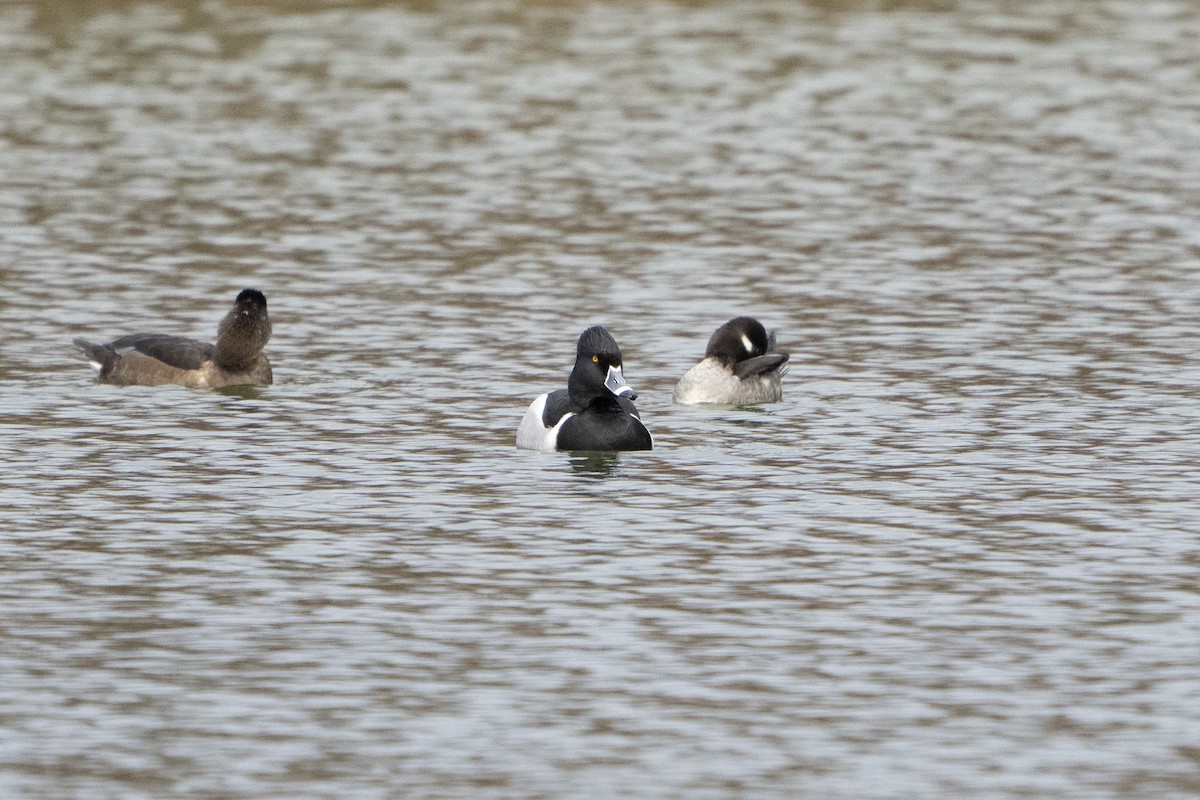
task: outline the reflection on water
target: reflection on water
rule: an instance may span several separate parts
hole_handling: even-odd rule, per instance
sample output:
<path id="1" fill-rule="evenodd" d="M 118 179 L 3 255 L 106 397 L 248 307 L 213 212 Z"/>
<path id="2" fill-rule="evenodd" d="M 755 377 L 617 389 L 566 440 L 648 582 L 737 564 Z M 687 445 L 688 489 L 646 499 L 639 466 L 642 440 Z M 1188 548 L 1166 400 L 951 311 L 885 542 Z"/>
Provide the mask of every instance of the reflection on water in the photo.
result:
<path id="1" fill-rule="evenodd" d="M 1189 797 L 1198 794 L 1196 519 L 1195 215 L 1200 164 L 1190 155 L 1200 12 L 1190 3 L 751 3 L 625 5 L 500 2 L 373 4 L 11 3 L 0 7 L 0 319 L 0 438 L 5 612 L 0 657 L 0 795 L 29 798 L 210 796 L 353 797 Z M 224 297 L 251 284 L 272 297 L 274 386 L 213 392 L 97 386 L 69 340 L 95 331 L 168 330 L 207 339 Z M 512 444 L 528 401 L 569 373 L 577 331 L 600 322 L 615 334 L 656 449 L 645 453 L 525 453 Z M 718 324 L 742 312 L 759 317 L 793 356 L 781 403 L 750 409 L 674 407 L 670 390 Z"/>
<path id="2" fill-rule="evenodd" d="M 214 390 L 216 392 L 225 396 L 239 398 L 245 400 L 257 400 L 262 398 L 263 392 L 263 387 L 255 385 L 243 385 L 241 386 L 235 386 L 221 387 Z"/>
<path id="3" fill-rule="evenodd" d="M 573 453 L 567 458 L 572 470 L 577 474 L 600 478 L 611 476 L 620 463 L 623 454 L 615 452 L 593 451 L 588 452 L 583 451 Z"/>

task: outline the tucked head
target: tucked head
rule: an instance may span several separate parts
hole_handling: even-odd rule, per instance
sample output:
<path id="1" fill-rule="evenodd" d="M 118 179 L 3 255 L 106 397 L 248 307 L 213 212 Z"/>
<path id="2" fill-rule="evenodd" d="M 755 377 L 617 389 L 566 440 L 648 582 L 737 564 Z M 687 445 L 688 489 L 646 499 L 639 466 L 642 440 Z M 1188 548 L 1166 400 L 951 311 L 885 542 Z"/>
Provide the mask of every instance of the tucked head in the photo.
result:
<path id="1" fill-rule="evenodd" d="M 732 319 L 721 326 L 710 337 L 705 354 L 705 358 L 710 357 L 729 365 L 745 359 L 763 355 L 771 349 L 771 342 L 765 327 L 754 318 L 742 316 Z"/>
<path id="2" fill-rule="evenodd" d="M 239 293 L 235 301 L 235 306 L 238 311 L 243 314 L 252 316 L 259 313 L 265 313 L 267 308 L 267 302 L 265 296 L 261 291 L 251 288 L 246 288 Z"/>
<path id="3" fill-rule="evenodd" d="M 578 340 L 576 361 L 567 386 L 572 400 L 580 405 L 585 405 L 594 398 L 608 395 L 636 400 L 636 394 L 623 378 L 621 351 L 615 340 L 602 326 L 593 326 L 584 331 Z"/>
<path id="4" fill-rule="evenodd" d="M 219 323 L 218 328 L 214 362 L 224 369 L 245 369 L 257 358 L 271 337 L 272 327 L 267 311 L 267 302 L 263 292 L 248 287 L 239 293 L 232 308 Z"/>

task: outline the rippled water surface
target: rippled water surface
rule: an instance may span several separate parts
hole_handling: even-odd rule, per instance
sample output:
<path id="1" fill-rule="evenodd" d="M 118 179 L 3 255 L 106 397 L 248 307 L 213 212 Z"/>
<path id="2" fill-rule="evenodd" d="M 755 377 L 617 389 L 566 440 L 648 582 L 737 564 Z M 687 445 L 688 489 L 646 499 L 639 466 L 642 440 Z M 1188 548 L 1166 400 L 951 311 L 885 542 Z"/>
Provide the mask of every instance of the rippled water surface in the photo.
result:
<path id="1" fill-rule="evenodd" d="M 1199 409 L 1200 7 L 1190 2 L 724 2 L 130 3 L 113 1 L 0 4 L 0 600 L 0 794 L 7 798 L 1176 798 L 1200 795 Z M 152 329 L 206 338 L 242 286 L 265 290 L 275 325 L 273 387 L 225 393 L 97 386 L 69 341 Z M 517 451 L 514 429 L 532 397 L 565 384 L 579 331 L 600 322 L 617 337 L 656 449 L 608 456 Z M 672 407 L 669 392 L 719 323 L 739 313 L 762 318 L 793 357 L 783 402 L 752 409 Z"/>

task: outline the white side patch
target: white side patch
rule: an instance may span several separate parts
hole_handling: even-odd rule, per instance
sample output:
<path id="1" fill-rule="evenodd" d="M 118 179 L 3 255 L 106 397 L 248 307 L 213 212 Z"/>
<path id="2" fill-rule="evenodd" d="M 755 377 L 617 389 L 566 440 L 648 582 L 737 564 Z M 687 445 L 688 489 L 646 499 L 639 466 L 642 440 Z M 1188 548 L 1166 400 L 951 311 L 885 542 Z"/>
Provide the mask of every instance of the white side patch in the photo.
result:
<path id="1" fill-rule="evenodd" d="M 753 354 L 754 350 L 753 344 L 747 335 L 743 334 L 741 339 L 746 349 L 747 353 Z"/>
<path id="2" fill-rule="evenodd" d="M 568 412 L 561 417 L 554 427 L 548 430 L 545 438 L 543 450 L 557 450 L 557 441 L 559 433 L 564 424 L 576 414 L 573 412 Z"/>
<path id="3" fill-rule="evenodd" d="M 524 416 L 519 426 L 516 439 L 517 448 L 546 451 L 555 451 L 559 429 L 574 414 L 570 413 L 564 415 L 553 428 L 547 428 L 542 419 L 548 395 L 544 394 L 534 400 Z"/>

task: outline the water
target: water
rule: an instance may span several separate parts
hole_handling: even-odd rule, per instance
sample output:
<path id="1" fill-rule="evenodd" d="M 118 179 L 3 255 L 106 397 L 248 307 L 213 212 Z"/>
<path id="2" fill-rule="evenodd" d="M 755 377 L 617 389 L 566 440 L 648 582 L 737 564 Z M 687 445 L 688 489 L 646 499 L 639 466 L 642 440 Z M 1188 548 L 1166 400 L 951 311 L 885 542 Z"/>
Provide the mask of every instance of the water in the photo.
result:
<path id="1" fill-rule="evenodd" d="M 1200 793 L 1200 637 L 1197 366 L 1200 10 L 1189 2 L 440 3 L 323 5 L 280 3 L 11 3 L 0 6 L 0 456 L 0 676 L 0 795 L 17 798 L 560 798 L 1193 797 Z M 242 286 L 265 290 L 275 325 L 275 386 L 229 393 L 96 386 L 68 342 L 150 329 L 206 338 Z M 512 437 L 530 399 L 565 383 L 579 331 L 600 321 L 617 337 L 656 450 L 605 456 L 517 452 Z M 669 391 L 720 322 L 742 312 L 760 317 L 794 356 L 783 403 L 742 410 L 672 407 Z"/>

